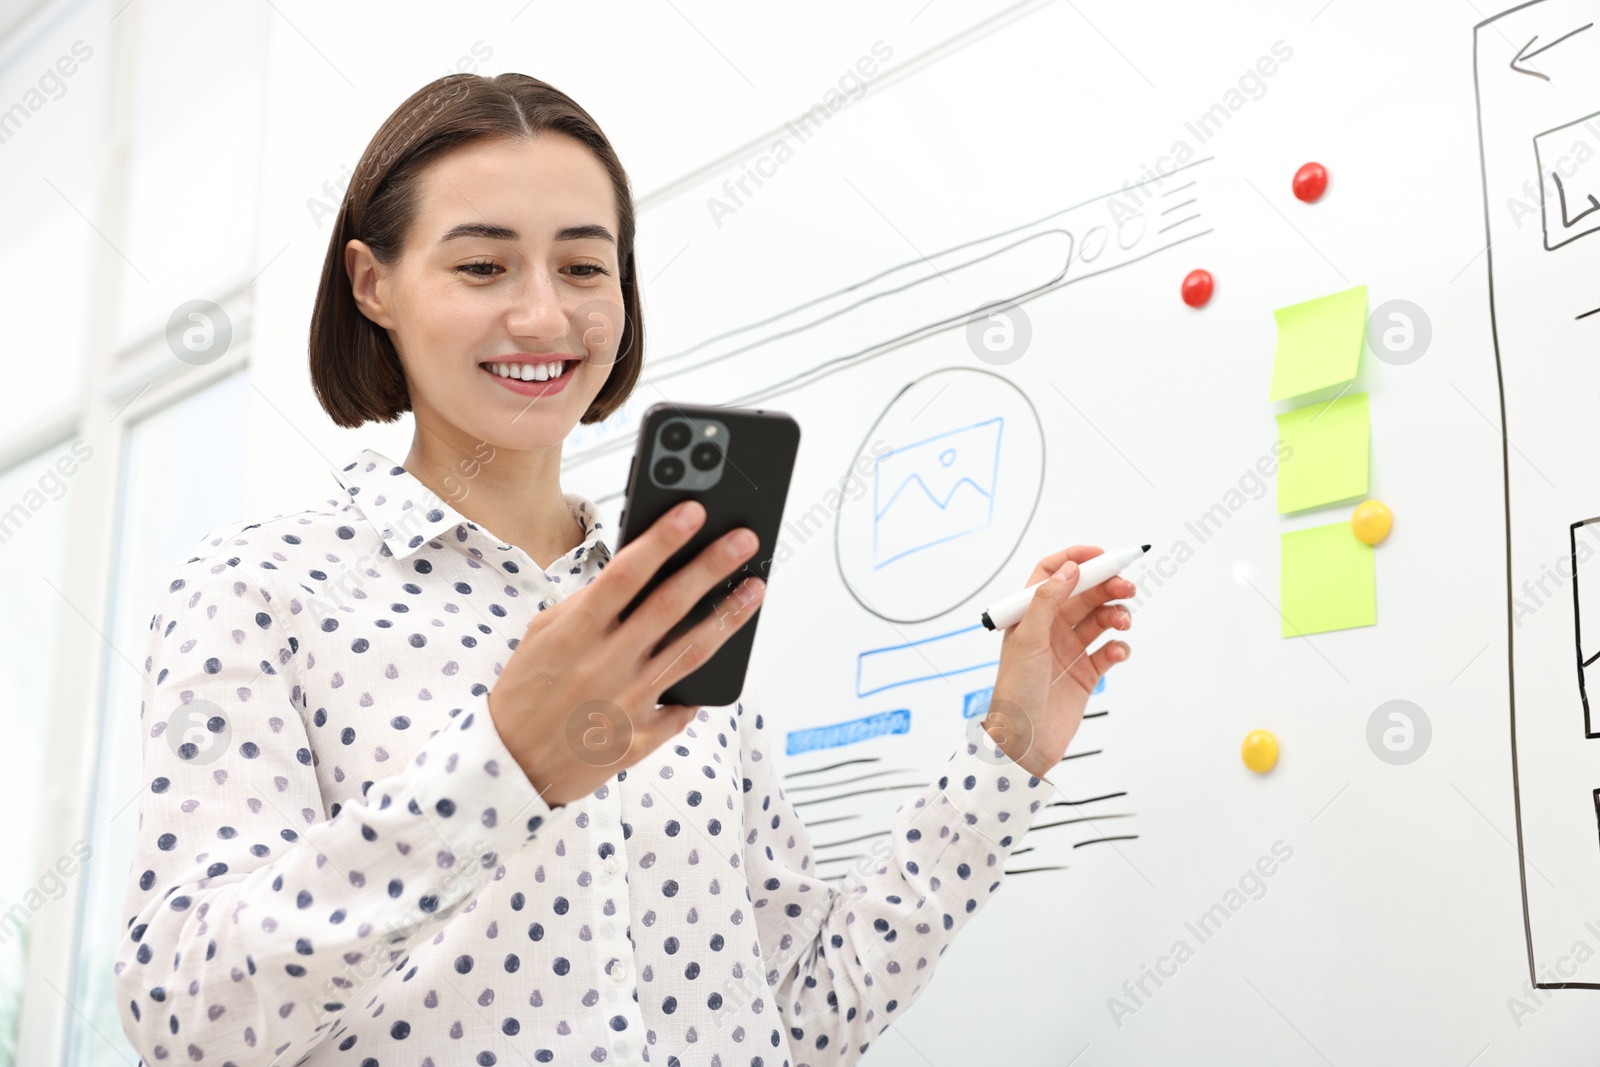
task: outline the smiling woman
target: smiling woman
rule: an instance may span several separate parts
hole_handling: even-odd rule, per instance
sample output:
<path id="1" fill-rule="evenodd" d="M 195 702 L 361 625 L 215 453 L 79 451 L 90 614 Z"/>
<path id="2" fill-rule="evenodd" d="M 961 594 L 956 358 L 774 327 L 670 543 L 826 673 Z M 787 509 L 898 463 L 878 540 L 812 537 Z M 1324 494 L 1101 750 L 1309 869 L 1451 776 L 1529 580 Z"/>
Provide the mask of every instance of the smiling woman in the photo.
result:
<path id="1" fill-rule="evenodd" d="M 1099 550 L 1074 546 L 1041 560 L 1031 582 L 1057 575 L 1003 642 L 992 705 L 1039 716 L 1030 742 L 960 743 L 937 779 L 900 807 L 874 861 L 839 889 L 819 875 L 808 831 L 780 784 L 771 730 L 751 693 L 716 709 L 659 703 L 757 613 L 765 582 L 748 577 L 703 621 L 668 639 L 693 606 L 753 556 L 757 538 L 743 527 L 716 539 L 620 618 L 666 561 L 684 551 L 706 514 L 686 500 L 612 555 L 594 502 L 560 487 L 561 447 L 576 424 L 603 419 L 629 398 L 643 358 L 631 192 L 615 153 L 590 117 L 561 91 L 528 76 L 455 74 L 414 93 L 380 128 L 355 171 L 335 224 L 310 327 L 311 382 L 331 420 L 348 428 L 414 413 L 414 439 L 403 465 L 365 448 L 334 471 L 346 499 L 210 531 L 172 571 L 152 618 L 142 702 L 144 788 L 114 972 L 122 1027 L 145 1060 L 211 1064 L 735 1064 L 854 1063 L 924 988 L 947 946 L 1003 881 L 1004 864 L 1051 790 L 1043 774 L 1060 760 L 1099 676 L 1127 655 L 1123 642 L 1086 646 L 1129 615 L 1106 600 L 1135 592 L 1123 578 L 1070 597 L 1075 565 Z M 177 744 L 168 724 L 203 723 L 213 742 Z M 469 470 L 474 492 L 453 492 Z"/>

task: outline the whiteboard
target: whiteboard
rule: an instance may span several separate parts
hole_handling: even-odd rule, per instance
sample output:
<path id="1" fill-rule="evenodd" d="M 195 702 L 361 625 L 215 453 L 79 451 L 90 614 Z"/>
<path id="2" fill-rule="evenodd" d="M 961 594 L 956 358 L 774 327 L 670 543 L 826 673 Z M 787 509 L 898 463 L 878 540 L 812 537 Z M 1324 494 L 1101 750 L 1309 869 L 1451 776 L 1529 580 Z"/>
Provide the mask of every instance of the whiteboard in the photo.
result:
<path id="1" fill-rule="evenodd" d="M 1511 59 L 1595 19 L 1597 4 L 1544 0 L 1481 26 L 1470 6 L 1336 3 L 1288 14 L 1259 5 L 1009 8 L 927 59 L 894 54 L 862 93 L 810 127 L 787 122 L 647 203 L 641 219 L 648 290 L 652 356 L 630 407 L 567 441 L 569 480 L 615 510 L 640 410 L 662 400 L 773 408 L 794 414 L 805 432 L 751 677 L 789 736 L 785 784 L 810 825 L 822 871 L 842 874 L 981 712 L 998 645 L 976 622 L 987 601 L 1022 584 L 1037 558 L 1068 543 L 1156 545 L 1139 569 L 1132 660 L 1110 672 L 995 900 L 944 958 L 917 1011 L 874 1046 L 882 1063 L 1574 1063 L 1599 1031 L 1586 991 L 1542 988 L 1555 981 L 1600 984 L 1600 780 L 1575 679 L 1572 582 L 1514 630 L 1507 592 L 1572 551 L 1572 522 L 1600 515 L 1586 481 L 1585 408 L 1600 401 L 1595 344 L 1599 240 L 1544 248 L 1550 204 L 1523 218 L 1503 205 L 1537 177 L 1534 136 L 1600 110 L 1600 29 L 1577 34 L 1511 70 Z M 1420 359 L 1388 362 L 1365 350 L 1356 386 L 1372 403 L 1372 492 L 1396 511 L 1396 530 L 1378 550 L 1378 625 L 1286 641 L 1277 612 L 1280 534 L 1347 518 L 1350 504 L 1279 517 L 1269 476 L 1279 404 L 1267 402 L 1277 307 L 1364 283 L 1372 307 L 1400 298 L 1422 309 L 1431 339 Z M 1432 739 L 1415 763 L 1384 763 L 1367 742 L 1374 713 L 1393 699 L 1424 709 Z M 1275 731 L 1284 755 L 1269 776 L 1244 769 L 1238 744 L 1255 727 Z M 1314 158 L 1333 172 L 1329 194 L 1313 206 L 1292 199 L 1289 177 Z M 1195 266 L 1217 276 L 1217 296 L 1198 312 L 1178 301 L 1179 282 Z M 1568 216 L 1600 182 L 1591 166 L 1567 176 Z M 1026 345 L 986 352 L 982 329 L 1026 330 Z M 1600 598 L 1587 651 L 1600 653 Z"/>
<path id="2" fill-rule="evenodd" d="M 607 423 L 575 428 L 564 449 L 564 487 L 598 500 L 614 525 L 639 412 L 660 400 L 767 407 L 793 414 L 804 433 L 750 678 L 788 744 L 779 764 L 827 871 L 843 872 L 959 743 L 993 675 L 994 635 L 974 629 L 986 603 L 1022 585 L 1037 559 L 1066 544 L 1147 544 L 1128 662 L 1112 668 L 1001 888 L 939 961 L 933 981 L 869 1053 L 885 1067 L 957 1064 L 1587 1064 L 1600 1038 L 1597 990 L 1545 985 L 1600 985 L 1599 724 L 1583 707 L 1600 641 L 1600 558 L 1578 550 L 1600 505 L 1585 476 L 1600 315 L 1600 272 L 1585 210 L 1600 181 L 1576 148 L 1600 102 L 1599 1 L 1545 0 L 1504 13 L 1477 0 L 1222 2 L 1048 0 L 808 5 L 805 16 L 710 1 L 630 6 L 627 35 L 577 10 L 524 8 L 419 8 L 376 50 L 367 19 L 305 6 L 275 32 L 262 213 L 259 352 L 298 354 L 328 231 L 305 207 L 397 102 L 462 54 L 490 73 L 522 69 L 570 91 L 606 128 L 635 181 L 649 361 L 633 401 Z M 1359 285 L 1373 309 L 1403 299 L 1426 316 L 1429 345 L 1410 363 L 1365 351 L 1352 391 L 1370 396 L 1372 495 L 1394 509 L 1394 532 L 1376 549 L 1378 624 L 1285 640 L 1278 611 L 1281 535 L 1345 519 L 1351 503 L 1279 516 L 1270 469 L 1281 404 L 1268 401 L 1277 308 Z M 255 364 L 257 485 L 282 483 L 284 423 L 319 424 L 300 355 Z M 1375 715 L 1396 700 L 1421 710 L 1431 737 L 1420 759 L 1386 763 L 1368 742 Z M 1242 766 L 1239 743 L 1251 729 L 1273 730 L 1282 756 L 1264 777 Z M 1329 192 L 1315 205 L 1293 199 L 1290 176 L 1310 159 L 1330 168 Z M 982 343 L 998 303 L 1027 345 L 999 354 Z M 1217 278 L 1207 307 L 1186 308 L 1178 287 L 1195 267 Z M 324 450 L 339 457 L 386 431 L 373 425 Z M 565 42 L 607 32 L 608 61 Z"/>

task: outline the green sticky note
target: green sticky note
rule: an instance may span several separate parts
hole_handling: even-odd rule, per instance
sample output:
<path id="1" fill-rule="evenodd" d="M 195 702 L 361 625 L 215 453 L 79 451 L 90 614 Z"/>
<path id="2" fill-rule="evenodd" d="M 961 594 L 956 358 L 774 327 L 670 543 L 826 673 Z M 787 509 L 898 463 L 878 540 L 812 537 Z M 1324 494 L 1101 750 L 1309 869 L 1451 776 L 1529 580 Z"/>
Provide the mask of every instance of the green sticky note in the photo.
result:
<path id="1" fill-rule="evenodd" d="M 1288 513 L 1363 495 L 1368 491 L 1369 449 L 1369 417 L 1368 394 L 1361 393 L 1337 398 L 1333 401 L 1306 405 L 1277 416 L 1278 436 L 1287 448 L 1286 457 L 1280 461 L 1277 485 L 1277 512 Z"/>
<path id="2" fill-rule="evenodd" d="M 1348 521 L 1281 534 L 1281 596 L 1282 636 L 1289 637 L 1376 624 L 1375 549 L 1356 538 Z"/>
<path id="3" fill-rule="evenodd" d="M 1365 334 L 1367 295 L 1365 285 L 1360 286 L 1275 310 L 1277 340 L 1269 399 L 1274 401 L 1294 397 L 1328 386 L 1341 384 L 1355 377 Z"/>

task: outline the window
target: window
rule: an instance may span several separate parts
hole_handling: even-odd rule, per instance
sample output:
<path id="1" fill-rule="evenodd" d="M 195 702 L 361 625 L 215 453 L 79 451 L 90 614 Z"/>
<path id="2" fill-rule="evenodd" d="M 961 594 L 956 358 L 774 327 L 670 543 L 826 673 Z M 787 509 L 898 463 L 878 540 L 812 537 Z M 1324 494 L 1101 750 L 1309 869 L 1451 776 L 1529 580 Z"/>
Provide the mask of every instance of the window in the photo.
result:
<path id="1" fill-rule="evenodd" d="M 249 391 L 247 373 L 236 372 L 135 424 L 129 431 L 120 478 L 110 621 L 105 631 L 110 643 L 99 648 L 106 660 L 100 731 L 101 744 L 89 832 L 93 862 L 86 867 L 77 934 L 77 957 L 71 998 L 78 1011 L 70 1017 L 69 1062 L 74 1067 L 124 1067 L 138 1058 L 124 1038 L 109 979 L 116 944 L 127 928 L 121 904 L 132 857 L 141 779 L 140 700 L 152 605 L 168 574 L 210 529 L 240 517 L 246 439 L 240 428 L 246 419 Z M 143 728 L 165 716 L 162 708 L 146 709 Z"/>

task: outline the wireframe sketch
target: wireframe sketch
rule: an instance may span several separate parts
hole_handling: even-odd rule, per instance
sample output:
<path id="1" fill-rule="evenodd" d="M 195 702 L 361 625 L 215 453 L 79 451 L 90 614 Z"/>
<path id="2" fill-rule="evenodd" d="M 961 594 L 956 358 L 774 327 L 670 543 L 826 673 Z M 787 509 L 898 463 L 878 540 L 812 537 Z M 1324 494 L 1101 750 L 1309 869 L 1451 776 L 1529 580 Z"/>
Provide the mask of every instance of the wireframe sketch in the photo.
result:
<path id="1" fill-rule="evenodd" d="M 1600 0 L 1535 0 L 1483 22 L 1476 28 L 1474 48 L 1492 322 L 1503 419 L 1502 449 L 1507 517 L 1507 603 L 1513 779 L 1524 923 L 1531 980 L 1542 988 L 1600 988 L 1600 961 L 1570 955 L 1600 899 L 1600 746 L 1588 711 L 1600 639 L 1600 580 L 1594 559 L 1600 550 L 1600 484 L 1595 478 L 1591 424 L 1600 387 L 1600 315 L 1600 113 Z"/>
<path id="2" fill-rule="evenodd" d="M 594 426 L 579 426 L 567 440 L 563 469 L 631 448 L 640 412 L 663 395 L 694 398 L 698 402 L 750 406 L 761 404 L 936 334 L 962 331 L 973 312 L 998 303 L 1024 304 L 1050 292 L 1108 272 L 1213 232 L 1203 218 L 1210 156 L 1177 168 L 1159 179 L 1164 194 L 1180 192 L 1186 203 L 1179 219 L 1161 219 L 1160 196 L 1152 197 L 1148 182 L 1132 183 L 1003 231 L 906 260 L 863 278 L 839 279 L 837 288 L 778 313 L 707 338 L 685 349 L 648 360 L 633 402 Z"/>

